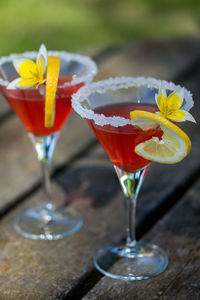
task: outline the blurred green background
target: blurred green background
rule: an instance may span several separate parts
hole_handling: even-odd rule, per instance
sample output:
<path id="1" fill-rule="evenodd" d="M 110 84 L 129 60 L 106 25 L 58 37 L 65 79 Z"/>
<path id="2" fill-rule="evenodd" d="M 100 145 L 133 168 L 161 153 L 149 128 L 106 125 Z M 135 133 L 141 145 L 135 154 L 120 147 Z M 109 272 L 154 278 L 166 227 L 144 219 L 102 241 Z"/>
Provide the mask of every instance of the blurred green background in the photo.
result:
<path id="1" fill-rule="evenodd" d="M 159 38 L 175 36 L 185 36 L 198 35 L 200 26 L 200 1 L 198 0 L 136 0 L 39 0 L 0 0 L 0 32 L 1 40 L 0 55 L 6 55 L 12 52 L 19 52 L 27 50 L 38 49 L 42 41 L 50 49 L 66 50 L 70 51 L 81 52 L 99 49 L 112 45 L 124 44 L 132 41 L 135 39 Z"/>

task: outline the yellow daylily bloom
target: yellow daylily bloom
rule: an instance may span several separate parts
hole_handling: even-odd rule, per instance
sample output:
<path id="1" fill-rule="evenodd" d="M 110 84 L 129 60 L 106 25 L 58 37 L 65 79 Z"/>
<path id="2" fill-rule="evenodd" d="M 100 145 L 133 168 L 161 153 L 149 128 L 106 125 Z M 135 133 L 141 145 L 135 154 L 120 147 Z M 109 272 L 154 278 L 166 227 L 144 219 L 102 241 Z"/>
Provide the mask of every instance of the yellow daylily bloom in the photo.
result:
<path id="1" fill-rule="evenodd" d="M 26 89 L 34 86 L 35 85 L 39 85 L 45 82 L 46 81 L 45 77 L 45 73 L 47 68 L 47 59 L 48 61 L 46 47 L 42 44 L 39 50 L 37 57 L 36 62 L 32 60 L 25 58 L 18 58 L 13 60 L 13 65 L 15 69 L 17 72 L 21 77 L 17 78 L 9 83 L 7 87 L 7 89 Z"/>
<path id="2" fill-rule="evenodd" d="M 191 114 L 189 112 L 182 109 L 181 108 L 183 104 L 184 90 L 185 89 L 180 89 L 173 92 L 168 96 L 167 95 L 165 90 L 162 85 L 159 91 L 159 94 L 156 94 L 155 97 L 156 102 L 160 111 L 156 113 L 164 118 L 169 119 L 176 122 L 182 122 L 186 120 L 190 121 L 195 122 L 195 120 Z"/>

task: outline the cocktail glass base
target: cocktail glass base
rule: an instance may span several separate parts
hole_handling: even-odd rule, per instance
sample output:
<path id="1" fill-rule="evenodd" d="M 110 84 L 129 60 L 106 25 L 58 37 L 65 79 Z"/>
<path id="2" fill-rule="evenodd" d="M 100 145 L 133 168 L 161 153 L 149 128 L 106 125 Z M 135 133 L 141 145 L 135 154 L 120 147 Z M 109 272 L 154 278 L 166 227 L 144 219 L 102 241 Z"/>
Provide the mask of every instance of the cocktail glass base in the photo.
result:
<path id="1" fill-rule="evenodd" d="M 14 222 L 14 227 L 17 232 L 27 238 L 38 240 L 56 240 L 71 235 L 80 230 L 82 226 L 83 222 L 81 218 L 75 213 L 70 212 L 66 209 L 54 209 L 52 205 L 50 204 L 45 206 L 27 210 L 17 216 Z"/>
<path id="2" fill-rule="evenodd" d="M 95 266 L 99 271 L 105 275 L 115 279 L 128 280 L 141 280 L 150 278 L 155 276 L 159 274 L 165 270 L 168 264 L 168 258 L 164 251 L 160 248 L 154 245 L 138 242 L 135 247 L 131 248 L 119 247 L 107 247 L 102 249 L 98 251 L 94 259 Z"/>

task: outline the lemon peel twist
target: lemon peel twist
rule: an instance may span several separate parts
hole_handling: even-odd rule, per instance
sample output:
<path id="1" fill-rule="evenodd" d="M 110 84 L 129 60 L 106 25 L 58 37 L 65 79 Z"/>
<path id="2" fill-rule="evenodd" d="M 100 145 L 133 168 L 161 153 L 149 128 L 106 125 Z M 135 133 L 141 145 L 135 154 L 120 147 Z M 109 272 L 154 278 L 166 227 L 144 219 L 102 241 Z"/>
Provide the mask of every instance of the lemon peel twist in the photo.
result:
<path id="1" fill-rule="evenodd" d="M 60 65 L 60 57 L 54 56 L 49 56 L 48 59 L 47 73 L 46 86 L 45 106 L 45 127 L 52 127 L 54 122 L 55 110 L 56 91 L 57 87 Z"/>

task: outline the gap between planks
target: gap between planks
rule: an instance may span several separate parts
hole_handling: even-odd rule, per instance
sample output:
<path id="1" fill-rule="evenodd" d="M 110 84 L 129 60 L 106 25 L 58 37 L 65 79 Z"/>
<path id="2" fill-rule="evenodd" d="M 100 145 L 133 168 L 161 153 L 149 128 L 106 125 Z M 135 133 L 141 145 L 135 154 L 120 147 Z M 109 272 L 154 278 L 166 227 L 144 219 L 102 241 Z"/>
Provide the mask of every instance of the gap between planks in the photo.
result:
<path id="1" fill-rule="evenodd" d="M 32 187 L 31 189 L 18 197 L 19 198 L 16 198 L 15 202 L 9 204 L 3 208 L 0 212 L 0 220 L 1 220 L 7 216 L 11 211 L 20 205 L 24 202 L 32 195 L 38 191 L 42 186 L 42 183 L 39 179 Z M 72 156 L 70 160 L 71 161 L 66 161 L 64 164 L 56 166 L 54 170 L 52 171 L 51 175 L 51 179 L 55 178 L 57 176 L 65 170 L 66 170 L 77 160 L 86 154 L 94 148 L 98 143 L 95 139 L 94 140 L 90 142 L 87 146 L 78 153 Z"/>
<path id="2" fill-rule="evenodd" d="M 144 235 L 150 231 L 155 224 L 167 213 L 179 202 L 184 194 L 197 182 L 200 177 L 200 168 L 197 168 L 191 175 L 187 182 L 183 182 L 169 195 L 166 198 L 156 209 L 152 211 L 140 222 L 136 228 L 136 234 L 137 240 L 141 239 Z M 83 298 L 100 280 L 104 275 L 100 273 L 95 269 L 86 274 L 82 277 L 77 285 L 65 296 L 59 299 L 66 300 L 74 300 L 74 299 L 78 300 Z M 184 69 L 171 80 L 178 84 L 182 84 L 186 81 L 190 79 L 199 71 L 200 61 L 200 55 L 192 62 L 189 68 Z M 124 242 L 125 240 L 118 242 Z"/>
<path id="3" fill-rule="evenodd" d="M 184 193 L 196 182 L 200 175 L 200 169 L 195 170 L 188 181 L 178 186 L 176 190 L 169 196 L 165 200 L 156 210 L 149 213 L 147 218 L 141 222 L 136 229 L 138 239 L 148 232 L 162 217 L 165 213 L 169 211 L 181 198 Z M 67 295 L 60 298 L 65 300 L 69 299 L 81 299 L 103 276 L 99 272 L 94 269 L 90 272 L 82 277 L 79 282 Z M 19 197 L 16 202 L 6 207 L 2 213 L 0 214 L 0 218 L 5 217 L 10 211 L 23 202 L 32 194 L 39 190 L 41 187 L 41 182 L 37 182 L 29 191 Z M 174 82 L 181 83 L 188 79 L 197 72 L 200 64 L 200 56 L 186 70 L 182 70 L 173 80 Z M 94 147 L 97 143 L 97 141 L 93 141 L 79 153 L 73 157 L 72 157 L 71 161 L 56 167 L 52 175 L 53 178 L 60 174 L 63 170 L 67 168 L 76 160 L 82 156 Z M 101 52 L 93 57 L 97 62 L 101 62 L 106 56 L 106 58 L 113 54 L 113 51 L 117 51 L 115 47 L 114 50 L 112 48 Z M 10 109 L 2 115 L 0 119 L 0 124 L 6 120 L 14 115 Z"/>
<path id="4" fill-rule="evenodd" d="M 183 182 L 169 195 L 166 198 L 157 208 L 149 213 L 136 227 L 136 234 L 137 240 L 141 239 L 144 235 L 148 233 L 156 224 L 156 223 L 160 221 L 164 215 L 168 213 L 172 208 L 174 206 L 180 201 L 185 193 L 193 186 L 194 186 L 200 177 L 200 168 L 197 168 L 191 175 L 187 182 Z M 86 274 L 80 279 L 78 284 L 71 289 L 69 293 L 62 298 L 58 299 L 67 300 L 75 300 L 73 299 L 79 300 L 83 298 L 100 280 L 104 275 L 99 272 L 95 269 Z M 120 243 L 125 242 L 125 239 L 118 242 Z M 115 263 L 113 262 L 110 267 Z"/>

